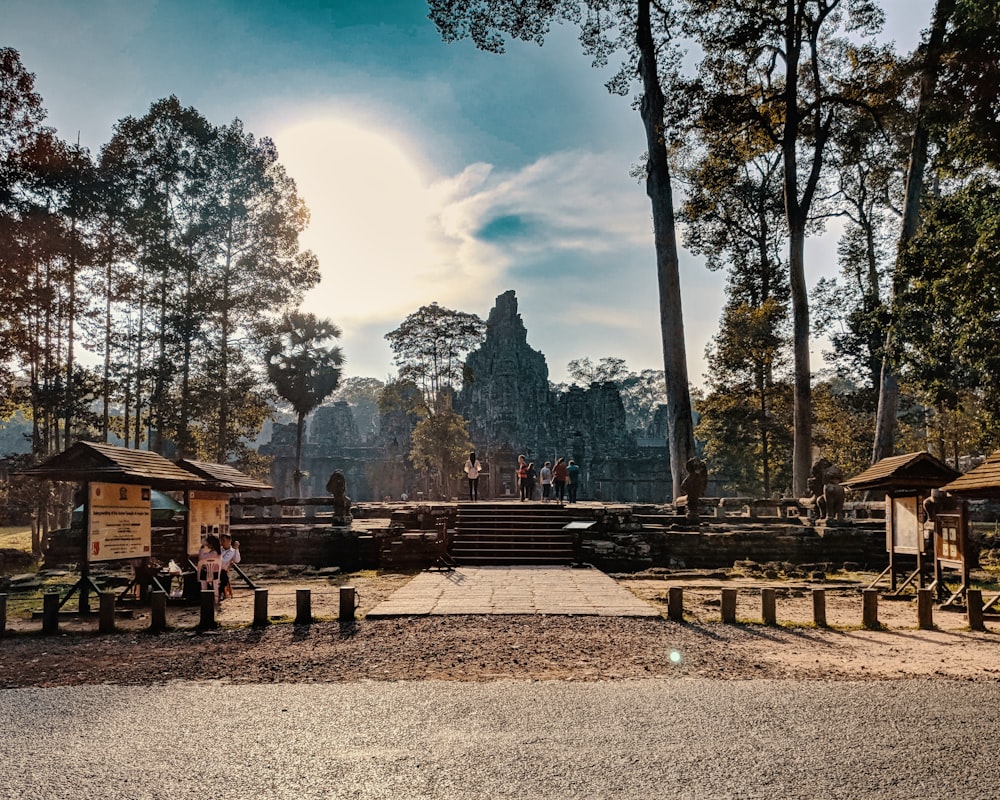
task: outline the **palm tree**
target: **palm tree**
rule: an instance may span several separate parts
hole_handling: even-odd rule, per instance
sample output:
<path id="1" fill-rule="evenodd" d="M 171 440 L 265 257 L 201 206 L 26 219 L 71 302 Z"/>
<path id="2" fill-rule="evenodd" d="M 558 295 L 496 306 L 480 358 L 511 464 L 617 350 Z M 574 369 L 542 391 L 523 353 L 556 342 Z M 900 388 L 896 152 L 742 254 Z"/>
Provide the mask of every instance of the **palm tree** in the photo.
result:
<path id="1" fill-rule="evenodd" d="M 280 397 L 289 402 L 297 414 L 294 495 L 300 497 L 302 439 L 305 417 L 338 387 L 344 358 L 341 348 L 330 341 L 341 336 L 341 329 L 330 320 L 320 319 L 310 313 L 290 312 L 276 325 L 266 347 L 265 355 L 268 377 Z"/>

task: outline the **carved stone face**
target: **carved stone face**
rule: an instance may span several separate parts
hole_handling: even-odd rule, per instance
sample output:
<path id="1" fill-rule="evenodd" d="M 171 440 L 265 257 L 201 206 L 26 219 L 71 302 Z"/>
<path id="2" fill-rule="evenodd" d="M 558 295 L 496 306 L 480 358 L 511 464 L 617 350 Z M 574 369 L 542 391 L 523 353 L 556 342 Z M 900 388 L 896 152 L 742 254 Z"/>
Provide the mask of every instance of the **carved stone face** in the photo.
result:
<path id="1" fill-rule="evenodd" d="M 339 497 L 343 496 L 346 492 L 346 479 L 342 471 L 336 470 L 330 477 L 326 485 L 327 490 L 331 495 Z"/>

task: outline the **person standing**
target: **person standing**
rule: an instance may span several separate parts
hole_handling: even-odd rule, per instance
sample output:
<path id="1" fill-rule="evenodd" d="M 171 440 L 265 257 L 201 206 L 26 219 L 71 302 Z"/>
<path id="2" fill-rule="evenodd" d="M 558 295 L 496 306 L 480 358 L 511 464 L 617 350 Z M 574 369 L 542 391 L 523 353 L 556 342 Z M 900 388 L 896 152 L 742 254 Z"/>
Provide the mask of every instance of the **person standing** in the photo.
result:
<path id="1" fill-rule="evenodd" d="M 552 477 L 551 462 L 546 461 L 540 471 L 540 479 L 542 491 L 542 502 L 547 503 L 551 497 L 552 481 Z"/>
<path id="2" fill-rule="evenodd" d="M 516 472 L 520 501 L 526 500 L 527 486 L 528 463 L 524 455 L 518 455 L 518 466 Z"/>
<path id="3" fill-rule="evenodd" d="M 568 484 L 567 482 L 568 496 L 568 502 L 573 503 L 577 502 L 578 493 L 580 481 L 580 475 L 581 469 L 572 458 L 568 463 L 567 472 Z"/>
<path id="4" fill-rule="evenodd" d="M 553 484 L 557 501 L 562 504 L 564 499 L 566 483 L 568 475 L 566 463 L 563 457 L 558 457 L 553 469 Z"/>
<path id="5" fill-rule="evenodd" d="M 536 480 L 537 480 L 537 473 L 533 462 L 529 462 L 527 468 L 526 476 L 527 496 L 527 500 L 534 500 Z"/>
<path id="6" fill-rule="evenodd" d="M 479 477 L 482 472 L 482 464 L 477 460 L 475 452 L 471 452 L 464 468 L 465 473 L 468 479 L 470 501 L 474 502 L 478 500 L 478 487 Z"/>

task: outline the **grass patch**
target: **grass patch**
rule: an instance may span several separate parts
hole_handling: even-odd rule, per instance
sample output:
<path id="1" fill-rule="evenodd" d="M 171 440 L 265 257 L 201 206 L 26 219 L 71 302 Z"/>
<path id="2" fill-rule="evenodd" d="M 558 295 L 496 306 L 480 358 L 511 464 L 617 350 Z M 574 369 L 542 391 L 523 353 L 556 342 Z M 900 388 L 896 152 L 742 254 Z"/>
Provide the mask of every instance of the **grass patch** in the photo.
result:
<path id="1" fill-rule="evenodd" d="M 30 526 L 4 526 L 0 528 L 0 549 L 15 549 L 30 553 L 31 551 L 31 530 Z"/>

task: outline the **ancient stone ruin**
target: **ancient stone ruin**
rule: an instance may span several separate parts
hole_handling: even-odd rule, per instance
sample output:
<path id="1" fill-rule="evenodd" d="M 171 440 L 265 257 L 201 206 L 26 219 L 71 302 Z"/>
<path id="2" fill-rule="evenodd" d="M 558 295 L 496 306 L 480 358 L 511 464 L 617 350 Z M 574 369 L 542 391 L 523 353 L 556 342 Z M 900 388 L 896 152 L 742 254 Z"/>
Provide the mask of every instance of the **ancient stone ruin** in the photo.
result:
<path id="1" fill-rule="evenodd" d="M 513 289 L 498 296 L 488 318 L 485 342 L 468 356 L 466 366 L 470 379 L 457 394 L 454 407 L 467 420 L 472 442 L 487 472 L 480 480 L 480 496 L 485 499 L 515 496 L 514 470 L 518 453 L 523 453 L 540 468 L 545 460 L 554 462 L 559 455 L 581 466 L 580 498 L 612 502 L 663 502 L 669 498 L 671 483 L 664 414 L 659 413 L 650 431 L 628 431 L 625 412 L 617 387 L 610 383 L 552 391 L 545 356 L 530 346 Z M 318 408 L 311 418 L 302 456 L 302 495 L 325 495 L 325 481 L 334 470 L 343 472 L 355 501 L 424 497 L 428 490 L 424 477 L 411 468 L 407 459 L 412 423 L 403 413 L 380 418 L 376 430 L 359 430 L 348 404 L 341 402 Z M 294 463 L 294 425 L 275 425 L 270 443 L 261 446 L 260 453 L 274 457 L 270 479 L 279 495 L 289 490 Z M 464 488 L 456 477 L 451 495 L 460 497 Z"/>

